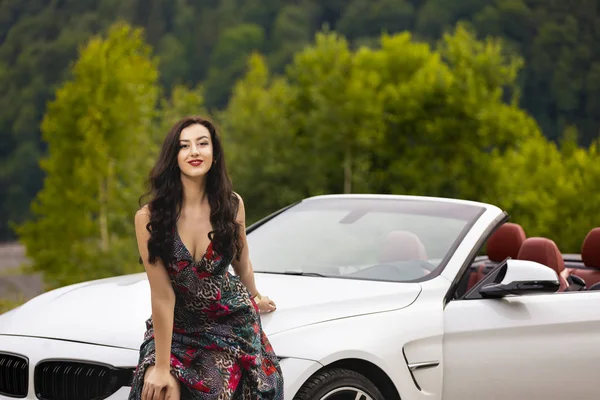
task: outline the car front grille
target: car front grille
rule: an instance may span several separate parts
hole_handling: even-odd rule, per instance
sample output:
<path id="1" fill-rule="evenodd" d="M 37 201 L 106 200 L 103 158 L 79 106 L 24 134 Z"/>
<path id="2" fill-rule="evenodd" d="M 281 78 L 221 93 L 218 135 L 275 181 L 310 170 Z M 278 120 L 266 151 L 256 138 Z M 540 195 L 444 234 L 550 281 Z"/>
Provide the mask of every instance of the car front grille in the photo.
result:
<path id="1" fill-rule="evenodd" d="M 23 398 L 27 395 L 28 381 L 28 361 L 25 357 L 4 353 L 0 353 L 0 395 L 3 395 L 18 398 Z"/>
<path id="2" fill-rule="evenodd" d="M 34 374 L 34 384 L 37 397 L 41 400 L 101 400 L 108 397 L 124 386 L 130 386 L 133 373 L 133 369 L 120 369 L 101 364 L 83 362 L 61 361 L 44 361 L 37 365 Z"/>

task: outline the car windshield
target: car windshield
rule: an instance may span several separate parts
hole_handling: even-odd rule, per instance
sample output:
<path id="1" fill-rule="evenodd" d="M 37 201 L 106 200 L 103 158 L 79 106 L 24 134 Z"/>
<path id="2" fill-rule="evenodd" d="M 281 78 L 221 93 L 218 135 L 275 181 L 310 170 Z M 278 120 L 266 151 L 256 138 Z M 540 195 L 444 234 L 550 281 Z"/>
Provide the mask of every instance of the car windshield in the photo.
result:
<path id="1" fill-rule="evenodd" d="M 483 211 L 483 207 L 471 204 L 419 199 L 391 198 L 357 198 L 324 197 L 306 200 L 290 208 L 248 233 L 248 241 L 253 268 L 258 273 L 299 274 L 402 282 L 423 278 L 447 261 L 453 249 L 460 241 Z"/>

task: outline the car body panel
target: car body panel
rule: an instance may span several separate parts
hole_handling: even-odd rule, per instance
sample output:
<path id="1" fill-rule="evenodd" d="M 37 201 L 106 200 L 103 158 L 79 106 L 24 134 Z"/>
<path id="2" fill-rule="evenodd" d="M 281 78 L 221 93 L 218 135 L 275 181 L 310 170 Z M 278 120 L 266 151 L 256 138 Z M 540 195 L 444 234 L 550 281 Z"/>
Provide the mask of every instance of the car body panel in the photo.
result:
<path id="1" fill-rule="evenodd" d="M 145 328 L 145 321 L 151 314 L 149 285 L 145 274 L 136 274 L 90 282 L 56 296 L 52 293 L 47 294 L 49 301 L 44 301 L 44 295 L 39 296 L 36 300 L 21 306 L 19 310 L 1 319 L 0 334 L 9 334 L 68 340 L 134 349 L 139 349 Z M 278 309 L 277 313 L 262 315 L 263 330 L 269 335 L 301 326 L 307 326 L 329 320 L 364 314 L 388 311 L 405 307 L 413 303 L 422 288 L 417 284 L 401 284 L 390 282 L 366 281 L 353 279 L 319 278 L 304 276 L 256 274 L 255 281 L 264 293 L 277 299 Z"/>
<path id="2" fill-rule="evenodd" d="M 315 373 L 323 367 L 320 363 L 310 360 L 289 358 L 285 358 L 280 361 L 280 365 L 284 379 L 284 400 L 293 400 L 294 394 L 298 392 L 303 384 Z"/>
<path id="3" fill-rule="evenodd" d="M 304 357 L 328 365 L 344 359 L 359 359 L 375 364 L 386 372 L 399 392 L 402 399 L 439 399 L 441 394 L 442 370 L 443 308 L 442 298 L 451 284 L 448 280 L 440 276 L 430 281 L 420 283 L 424 289 L 416 301 L 410 307 L 393 311 L 372 314 L 326 322 L 314 327 L 303 327 L 269 337 L 273 346 L 281 356 Z M 440 362 L 438 367 L 420 370 L 414 374 L 422 390 L 418 389 L 408 368 L 407 362 L 411 364 L 434 361 Z"/>
<path id="4" fill-rule="evenodd" d="M 444 400 L 466 399 L 476 394 L 482 399 L 493 398 L 500 393 L 504 399 L 597 399 L 598 385 L 598 365 L 600 361 L 600 292 L 589 291 L 509 297 L 502 299 L 459 300 L 450 302 L 444 313 Z"/>
<path id="5" fill-rule="evenodd" d="M 137 364 L 139 354 L 137 350 L 108 347 L 68 341 L 16 336 L 0 335 L 0 352 L 9 351 L 16 354 L 25 355 L 29 360 L 29 391 L 26 400 L 36 400 L 34 384 L 34 366 L 43 360 L 56 359 L 67 359 L 73 361 L 87 361 L 92 360 L 99 363 L 111 365 L 117 367 L 131 367 Z M 124 387 L 117 392 L 110 396 L 106 400 L 121 400 L 126 399 L 130 388 Z M 14 398 L 0 395 L 1 400 L 14 400 Z"/>
<path id="6" fill-rule="evenodd" d="M 71 361 L 92 361 L 118 367 L 134 367 L 138 360 L 139 354 L 137 350 L 101 346 L 62 340 L 5 335 L 0 335 L 0 352 L 10 349 L 12 353 L 26 355 L 32 368 L 29 369 L 29 390 L 25 400 L 36 400 L 34 384 L 34 366 L 43 360 L 56 359 L 67 359 Z M 306 380 L 311 375 L 322 367 L 318 362 L 300 359 L 286 358 L 281 361 L 281 367 L 285 377 L 284 383 L 286 396 L 284 400 L 293 399 L 286 393 L 295 393 Z M 124 386 L 107 398 L 105 400 L 127 400 L 131 388 Z M 14 400 L 14 397 L 0 395 L 0 400 Z"/>

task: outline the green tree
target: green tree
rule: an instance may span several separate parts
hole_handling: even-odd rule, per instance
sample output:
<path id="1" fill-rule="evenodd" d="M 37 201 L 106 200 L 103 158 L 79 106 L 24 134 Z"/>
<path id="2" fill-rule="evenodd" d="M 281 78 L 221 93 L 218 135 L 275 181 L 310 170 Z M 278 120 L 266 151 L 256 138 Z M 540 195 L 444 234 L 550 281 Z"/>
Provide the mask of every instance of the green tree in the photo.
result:
<path id="1" fill-rule="evenodd" d="M 600 200 L 597 195 L 600 190 L 600 156 L 597 143 L 593 143 L 588 151 L 578 146 L 575 128 L 571 127 L 566 130 L 560 145 L 548 140 L 539 133 L 533 135 L 518 145 L 513 146 L 502 156 L 497 155 L 493 157 L 493 166 L 498 173 L 494 182 L 495 191 L 482 199 L 496 204 L 508 211 L 513 221 L 522 225 L 529 236 L 539 236 L 552 238 L 563 252 L 579 252 L 585 236 L 589 230 L 600 225 Z"/>
<path id="2" fill-rule="evenodd" d="M 415 18 L 413 5 L 404 0 L 353 0 L 349 2 L 335 28 L 351 40 L 363 37 L 375 37 L 379 36 L 383 33 L 391 34 L 404 31 L 409 30 L 413 27 Z"/>
<path id="3" fill-rule="evenodd" d="M 383 133 L 383 101 L 381 93 L 377 89 L 380 82 L 375 71 L 361 64 L 361 58 L 351 51 L 346 40 L 334 33 L 317 34 L 315 44 L 298 53 L 288 71 L 288 79 L 296 89 L 296 96 L 290 115 L 295 124 L 296 134 L 303 149 L 310 150 L 317 156 L 311 162 L 315 177 L 319 176 L 316 182 L 323 181 L 312 189 L 317 192 L 338 192 L 349 193 L 369 189 L 360 183 L 365 181 L 365 174 L 369 167 L 369 153 L 381 140 Z"/>
<path id="4" fill-rule="evenodd" d="M 41 142 L 39 125 L 47 102 L 53 95 L 56 83 L 63 79 L 67 66 L 75 56 L 78 45 L 84 42 L 99 23 L 100 15 L 95 11 L 89 10 L 90 2 L 50 2 L 34 1 L 30 2 L 2 1 L 0 5 L 0 94 L 0 148 L 0 229 L 0 240 L 11 239 L 15 237 L 10 227 L 14 223 L 21 223 L 30 217 L 28 205 L 37 191 L 41 189 L 43 174 L 38 165 L 38 160 L 44 153 L 44 147 Z"/>
<path id="5" fill-rule="evenodd" d="M 271 50 L 267 57 L 269 61 L 269 65 L 276 71 L 283 71 L 285 66 L 292 62 L 295 53 L 301 51 L 304 47 L 310 43 L 313 35 L 315 14 L 316 5 L 307 2 L 302 5 L 291 4 L 281 8 L 274 20 L 271 37 L 268 43 Z"/>
<path id="6" fill-rule="evenodd" d="M 43 272 L 48 286 L 54 287 L 84 280 L 129 272 L 137 270 L 135 245 L 132 219 L 137 207 L 137 200 L 143 189 L 143 174 L 147 173 L 153 158 L 150 133 L 158 92 L 156 82 L 158 77 L 156 61 L 151 58 L 151 48 L 143 42 L 141 30 L 132 28 L 123 23 L 117 23 L 110 29 L 106 38 L 93 37 L 82 50 L 72 70 L 73 77 L 58 89 L 55 101 L 50 103 L 42 124 L 43 138 L 48 147 L 48 156 L 40 162 L 46 175 L 44 186 L 31 206 L 35 218 L 19 227 L 20 240 L 25 244 L 34 271 Z"/>
<path id="7" fill-rule="evenodd" d="M 184 116 L 191 115 L 206 115 L 204 95 L 204 91 L 203 87 L 199 85 L 191 89 L 182 85 L 176 85 L 173 89 L 170 95 L 166 98 L 161 99 L 157 117 L 158 121 L 155 125 L 153 142 L 157 145 L 155 153 L 158 154 L 159 147 L 162 143 L 167 133 L 176 122 Z"/>
<path id="8" fill-rule="evenodd" d="M 352 51 L 345 40 L 334 33 L 318 34 L 314 44 L 297 54 L 283 78 L 273 78 L 265 66 L 255 59 L 247 76 L 237 85 L 223 119 L 236 152 L 234 176 L 237 187 L 243 186 L 247 196 L 273 206 L 285 204 L 283 197 L 288 200 L 321 193 L 366 192 L 431 195 L 479 199 L 495 188 L 491 183 L 496 174 L 493 156 L 539 132 L 535 121 L 515 105 L 516 101 L 506 104 L 503 99 L 510 97 L 521 62 L 518 58 L 506 54 L 500 43 L 494 40 L 479 41 L 466 29 L 459 27 L 451 34 L 446 35 L 437 47 L 415 41 L 409 33 L 382 36 L 380 45 L 377 49 L 363 48 Z"/>
<path id="9" fill-rule="evenodd" d="M 246 211 L 249 224 L 281 206 L 298 200 L 309 193 L 304 186 L 308 173 L 300 168 L 307 164 L 299 156 L 292 131 L 293 125 L 287 114 L 290 108 L 288 104 L 294 97 L 291 88 L 285 79 L 272 77 L 263 57 L 254 53 L 249 59 L 247 75 L 234 86 L 232 97 L 227 109 L 218 116 L 223 128 L 223 142 L 235 190 L 240 193 L 249 206 Z"/>
<path id="10" fill-rule="evenodd" d="M 259 26 L 251 24 L 242 24 L 228 29 L 223 32 L 212 54 L 210 67 L 205 84 L 208 104 L 210 108 L 214 107 L 221 108 L 226 106 L 230 93 L 231 88 L 237 79 L 242 76 L 247 61 L 247 57 L 251 55 L 253 51 L 261 50 L 264 42 L 264 30 Z"/>

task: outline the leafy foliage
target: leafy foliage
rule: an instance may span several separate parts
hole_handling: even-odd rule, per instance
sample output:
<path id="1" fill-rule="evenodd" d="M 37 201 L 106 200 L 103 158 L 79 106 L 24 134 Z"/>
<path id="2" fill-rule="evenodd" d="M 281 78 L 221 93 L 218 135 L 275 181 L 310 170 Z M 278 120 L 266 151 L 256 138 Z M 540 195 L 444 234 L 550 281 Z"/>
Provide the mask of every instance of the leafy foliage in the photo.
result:
<path id="1" fill-rule="evenodd" d="M 368 0 L 317 2 L 313 0 L 172 0 L 66 0 L 57 2 L 4 0 L 0 5 L 0 118 L 0 240 L 15 238 L 10 222 L 20 224 L 30 217 L 29 204 L 41 187 L 45 173 L 36 162 L 47 150 L 41 136 L 40 123 L 58 86 L 69 77 L 70 67 L 77 57 L 77 49 L 93 35 L 104 34 L 115 21 L 124 20 L 142 28 L 159 61 L 160 83 L 165 93 L 170 93 L 177 86 L 205 88 L 204 103 L 209 111 L 216 113 L 226 108 L 235 83 L 243 74 L 249 56 L 256 51 L 262 53 L 269 70 L 276 74 L 283 73 L 296 54 L 313 41 L 315 33 L 324 30 L 339 32 L 349 50 L 355 50 L 363 46 L 379 48 L 381 33 L 392 35 L 410 30 L 411 37 L 433 45 L 460 22 L 469 23 L 479 39 L 491 35 L 503 41 L 502 48 L 520 55 L 524 62 L 504 100 L 511 99 L 533 117 L 546 137 L 556 141 L 568 127 L 577 128 L 579 145 L 587 147 L 597 138 L 600 130 L 600 56 L 596 26 L 600 17 L 592 1 L 578 0 L 569 3 L 546 0 Z"/>
<path id="2" fill-rule="evenodd" d="M 580 0 L 568 3 L 545 0 L 361 0 L 324 2 L 277 0 L 67 0 L 56 2 L 7 0 L 0 2 L 0 218 L 0 239 L 12 239 L 17 232 L 34 262 L 33 269 L 44 272 L 50 286 L 137 270 L 132 220 L 146 175 L 167 129 L 182 115 L 212 113 L 221 125 L 236 190 L 244 196 L 250 221 L 302 197 L 324 193 L 371 192 L 445 196 L 487 201 L 505 208 L 531 234 L 554 238 L 563 251 L 576 252 L 589 228 L 600 225 L 598 133 L 600 129 L 600 57 L 596 27 L 599 17 L 591 2 Z"/>
<path id="3" fill-rule="evenodd" d="M 117 24 L 111 28 L 106 39 L 95 37 L 83 48 L 73 70 L 73 79 L 68 81 L 57 91 L 56 100 L 49 104 L 42 126 L 43 137 L 48 146 L 48 156 L 40 163 L 47 176 L 43 186 L 31 208 L 36 218 L 23 224 L 19 229 L 19 234 L 33 263 L 33 271 L 43 271 L 50 287 L 62 285 L 90 277 L 102 277 L 131 271 L 136 261 L 132 219 L 137 207 L 136 200 L 142 191 L 143 175 L 151 167 L 152 149 L 148 144 L 158 91 L 156 62 L 152 59 L 150 49 L 143 41 L 139 30 L 135 30 L 124 24 Z"/>
<path id="4" fill-rule="evenodd" d="M 24 302 L 22 301 L 18 301 L 7 299 L 0 299 L 0 315 L 13 309 L 19 306 Z"/>
<path id="5" fill-rule="evenodd" d="M 509 210 L 515 220 L 524 226 L 529 236 L 539 236 L 553 238 L 564 252 L 579 252 L 583 241 L 588 231 L 599 225 L 600 202 L 596 201 L 595 194 L 600 188 L 600 156 L 597 143 L 592 144 L 589 150 L 582 149 L 577 145 L 573 127 L 565 132 L 564 139 L 560 146 L 548 141 L 539 133 L 533 135 L 519 145 L 512 147 L 503 157 L 494 157 L 493 165 L 498 174 L 495 183 L 497 193 L 482 198 Z"/>
<path id="6" fill-rule="evenodd" d="M 460 25 L 453 32 L 445 35 L 435 47 L 416 41 L 410 34 L 382 35 L 378 48 L 363 47 L 352 51 L 344 38 L 335 33 L 318 33 L 315 43 L 297 54 L 283 77 L 272 74 L 261 56 L 254 55 L 245 78 L 236 85 L 228 108 L 222 116 L 234 158 L 233 171 L 235 184 L 258 217 L 305 196 L 325 193 L 364 192 L 429 195 L 488 201 L 503 207 L 532 235 L 544 235 L 555 240 L 568 251 L 577 252 L 586 232 L 600 222 L 588 217 L 600 213 L 600 203 L 592 197 L 600 175 L 596 143 L 588 150 L 578 146 L 575 131 L 571 129 L 560 147 L 543 137 L 535 120 L 518 107 L 515 95 L 517 78 L 524 61 L 508 52 L 499 40 L 477 40 L 470 30 Z"/>

